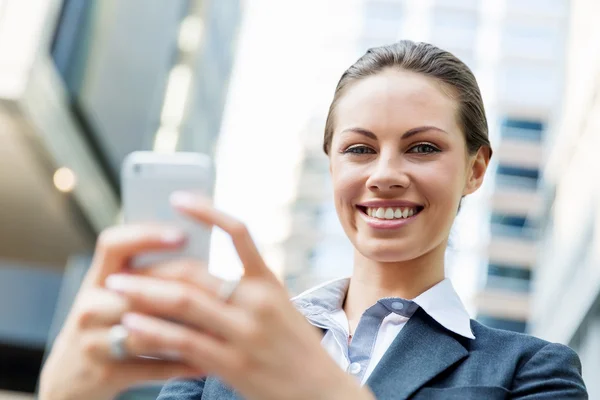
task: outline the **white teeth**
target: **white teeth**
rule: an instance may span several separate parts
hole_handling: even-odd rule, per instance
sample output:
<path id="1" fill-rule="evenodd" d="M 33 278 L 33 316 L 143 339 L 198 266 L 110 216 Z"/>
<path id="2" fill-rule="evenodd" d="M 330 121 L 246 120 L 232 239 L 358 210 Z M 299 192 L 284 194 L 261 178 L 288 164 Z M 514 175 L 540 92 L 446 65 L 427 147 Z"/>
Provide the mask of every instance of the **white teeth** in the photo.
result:
<path id="1" fill-rule="evenodd" d="M 380 219 L 394 219 L 407 218 L 411 217 L 416 214 L 417 210 L 411 207 L 395 208 L 387 207 L 389 208 L 378 207 L 380 208 L 367 208 L 366 212 L 368 216 Z"/>
<path id="2" fill-rule="evenodd" d="M 391 208 L 387 208 L 385 212 L 384 218 L 387 219 L 394 219 L 394 210 Z"/>

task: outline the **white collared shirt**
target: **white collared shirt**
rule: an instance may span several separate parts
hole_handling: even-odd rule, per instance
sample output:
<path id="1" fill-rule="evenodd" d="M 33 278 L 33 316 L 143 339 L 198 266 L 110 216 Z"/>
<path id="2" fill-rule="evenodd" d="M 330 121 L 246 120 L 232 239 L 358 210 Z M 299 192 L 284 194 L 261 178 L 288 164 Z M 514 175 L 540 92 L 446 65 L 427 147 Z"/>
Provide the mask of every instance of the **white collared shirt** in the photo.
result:
<path id="1" fill-rule="evenodd" d="M 378 321 L 381 325 L 368 327 L 367 332 L 375 332 L 376 338 L 370 338 L 374 345 L 362 350 L 361 362 L 352 362 L 349 352 L 349 324 L 348 319 L 342 307 L 350 282 L 350 277 L 328 282 L 291 299 L 310 323 L 326 331 L 321 343 L 341 368 L 358 377 L 364 384 L 396 337 L 410 318 L 415 309 L 419 307 L 446 329 L 469 339 L 475 339 L 470 326 L 470 317 L 448 278 L 445 279 L 412 300 L 393 298 L 380 299 L 379 309 L 387 315 Z M 400 314 L 392 308 L 402 302 L 399 307 L 405 311 L 412 309 L 409 313 Z M 369 344 L 369 338 L 361 338 L 360 342 Z M 362 320 L 373 307 L 363 313 Z M 364 354 L 369 354 L 368 360 L 364 359 Z M 359 335 L 358 328 L 355 335 Z"/>

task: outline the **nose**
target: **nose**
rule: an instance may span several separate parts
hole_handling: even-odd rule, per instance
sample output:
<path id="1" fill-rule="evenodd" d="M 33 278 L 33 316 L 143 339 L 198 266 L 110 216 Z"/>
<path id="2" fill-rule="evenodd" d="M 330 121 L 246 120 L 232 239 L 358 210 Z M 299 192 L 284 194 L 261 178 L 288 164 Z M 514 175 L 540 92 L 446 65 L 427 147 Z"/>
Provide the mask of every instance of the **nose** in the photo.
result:
<path id="1" fill-rule="evenodd" d="M 408 188 L 410 185 L 410 179 L 403 161 L 398 158 L 400 157 L 379 157 L 372 172 L 366 182 L 367 187 L 371 190 L 380 192 L 391 191 Z"/>

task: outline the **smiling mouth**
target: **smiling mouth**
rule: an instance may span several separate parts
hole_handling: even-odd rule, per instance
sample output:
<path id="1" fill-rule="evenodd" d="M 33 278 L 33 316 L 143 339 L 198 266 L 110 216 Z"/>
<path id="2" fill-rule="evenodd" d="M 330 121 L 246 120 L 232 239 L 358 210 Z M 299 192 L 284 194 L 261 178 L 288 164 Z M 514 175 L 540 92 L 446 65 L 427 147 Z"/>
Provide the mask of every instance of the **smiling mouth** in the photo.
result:
<path id="1" fill-rule="evenodd" d="M 423 206 L 409 207 L 374 207 L 356 206 L 360 211 L 370 217 L 376 219 L 385 220 L 389 220 L 406 219 L 414 216 L 421 212 L 424 208 Z"/>

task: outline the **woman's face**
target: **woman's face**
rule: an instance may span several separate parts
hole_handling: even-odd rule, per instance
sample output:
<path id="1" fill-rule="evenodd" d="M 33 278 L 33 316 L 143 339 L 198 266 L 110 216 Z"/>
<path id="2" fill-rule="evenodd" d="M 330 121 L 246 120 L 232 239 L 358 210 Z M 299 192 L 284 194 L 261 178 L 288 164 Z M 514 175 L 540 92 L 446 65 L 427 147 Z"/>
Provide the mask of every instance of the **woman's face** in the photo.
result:
<path id="1" fill-rule="evenodd" d="M 330 167 L 334 190 L 335 204 L 342 226 L 356 249 L 365 257 L 380 262 L 398 262 L 417 258 L 439 246 L 445 244 L 462 196 L 473 192 L 480 186 L 487 162 L 482 163 L 481 152 L 476 156 L 468 157 L 464 135 L 457 122 L 457 104 L 436 80 L 416 73 L 394 70 L 386 70 L 378 74 L 365 78 L 351 84 L 337 103 L 330 155 Z"/>

